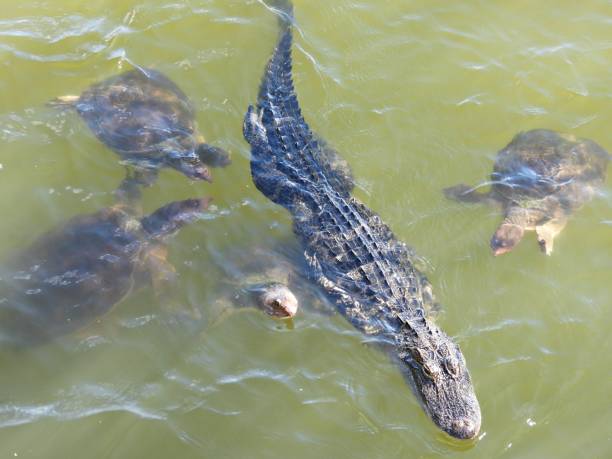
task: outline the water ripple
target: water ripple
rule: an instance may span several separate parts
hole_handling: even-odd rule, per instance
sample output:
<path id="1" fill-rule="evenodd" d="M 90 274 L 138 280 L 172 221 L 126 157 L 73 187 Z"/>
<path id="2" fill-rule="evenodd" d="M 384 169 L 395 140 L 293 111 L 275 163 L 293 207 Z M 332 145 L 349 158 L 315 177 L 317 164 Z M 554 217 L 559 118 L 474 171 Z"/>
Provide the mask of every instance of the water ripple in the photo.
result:
<path id="1" fill-rule="evenodd" d="M 503 319 L 496 323 L 477 327 L 471 327 L 465 334 L 466 336 L 471 337 L 483 334 L 495 332 L 512 328 L 520 328 L 524 327 L 531 328 L 537 328 L 542 326 L 542 321 L 525 319 Z"/>
<path id="2" fill-rule="evenodd" d="M 171 370 L 164 373 L 164 377 L 169 381 L 176 383 L 189 390 L 194 391 L 200 394 L 207 394 L 219 391 L 214 385 L 204 385 L 200 384 L 197 380 L 189 378 L 181 374 L 175 370 Z"/>
<path id="3" fill-rule="evenodd" d="M 13 43 L 0 43 L 0 50 L 7 52 L 20 59 L 38 62 L 78 62 L 100 53 L 111 47 L 115 39 L 121 36 L 136 34 L 160 28 L 186 19 L 195 15 L 208 15 L 212 11 L 202 8 L 197 8 L 182 4 L 155 6 L 141 4 L 134 7 L 119 21 L 106 17 L 89 17 L 78 14 L 59 16 L 22 17 L 0 21 L 0 37 L 14 38 Z M 70 39 L 80 39 L 81 43 L 69 52 L 55 53 L 49 52 L 50 45 L 58 45 Z M 214 22 L 241 24 L 249 24 L 252 20 L 242 17 L 224 15 L 217 12 L 213 17 Z M 43 42 L 46 51 L 42 54 L 26 50 L 27 42 Z M 115 51 L 111 51 L 111 57 L 117 55 Z M 164 19 L 152 20 L 153 17 Z M 90 36 L 95 38 L 83 39 Z M 160 14 L 161 9 L 164 13 Z"/>
<path id="4" fill-rule="evenodd" d="M 70 15 L 57 18 L 53 17 L 28 17 L 9 20 L 0 20 L 0 36 L 19 37 L 26 37 L 32 39 L 41 41 L 47 44 L 52 44 L 57 43 L 68 38 L 78 37 L 92 33 L 97 33 L 103 35 L 114 31 L 117 27 L 109 23 L 108 19 L 103 17 L 93 18 L 88 18 L 81 15 Z M 124 27 L 126 33 L 133 31 Z"/>
<path id="5" fill-rule="evenodd" d="M 284 382 L 289 383 L 292 378 L 290 375 L 281 373 L 275 373 L 270 371 L 258 369 L 251 369 L 239 374 L 229 374 L 220 376 L 217 380 L 218 385 L 240 383 L 252 379 L 264 379 Z"/>
<path id="6" fill-rule="evenodd" d="M 40 55 L 20 50 L 12 46 L 5 44 L 0 44 L 0 50 L 8 52 L 21 59 L 39 62 L 74 62 L 83 60 L 89 56 L 100 51 L 105 48 L 103 45 L 98 46 L 86 44 L 81 46 L 84 52 L 79 52 L 55 54 L 48 54 Z"/>
<path id="7" fill-rule="evenodd" d="M 303 399 L 301 403 L 304 405 L 308 405 L 325 404 L 336 403 L 338 402 L 337 398 L 331 397 L 321 397 L 323 398 L 308 399 L 304 400 Z"/>
<path id="8" fill-rule="evenodd" d="M 91 384 L 83 384 L 66 391 L 59 391 L 56 402 L 28 405 L 19 405 L 11 403 L 0 406 L 0 427 L 6 427 L 20 425 L 35 422 L 42 419 L 49 418 L 61 420 L 71 420 L 83 418 L 106 412 L 123 411 L 131 413 L 141 418 L 156 420 L 164 420 L 168 417 L 163 411 L 148 409 L 141 405 L 140 399 L 158 395 L 160 388 L 154 385 L 147 385 L 143 387 L 133 388 L 127 391 L 121 391 L 109 385 Z"/>
<path id="9" fill-rule="evenodd" d="M 21 141 L 25 141 L 40 145 L 52 143 L 52 138 L 61 133 L 71 134 L 73 130 L 72 126 L 68 127 L 65 116 L 52 116 L 38 109 L 28 108 L 21 112 L 11 112 L 0 115 L 0 140 L 6 143 Z M 51 132 L 45 132 L 46 129 Z"/>

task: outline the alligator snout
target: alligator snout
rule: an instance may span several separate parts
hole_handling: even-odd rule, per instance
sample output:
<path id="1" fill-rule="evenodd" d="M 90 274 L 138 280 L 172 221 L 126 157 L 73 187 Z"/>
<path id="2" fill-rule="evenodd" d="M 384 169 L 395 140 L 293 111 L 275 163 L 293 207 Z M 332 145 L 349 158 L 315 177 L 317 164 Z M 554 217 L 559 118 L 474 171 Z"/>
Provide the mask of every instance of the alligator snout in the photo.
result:
<path id="1" fill-rule="evenodd" d="M 451 424 L 451 428 L 448 433 L 452 436 L 459 439 L 471 439 L 475 437 L 479 433 L 480 429 L 480 422 L 469 418 L 463 418 L 455 420 Z"/>

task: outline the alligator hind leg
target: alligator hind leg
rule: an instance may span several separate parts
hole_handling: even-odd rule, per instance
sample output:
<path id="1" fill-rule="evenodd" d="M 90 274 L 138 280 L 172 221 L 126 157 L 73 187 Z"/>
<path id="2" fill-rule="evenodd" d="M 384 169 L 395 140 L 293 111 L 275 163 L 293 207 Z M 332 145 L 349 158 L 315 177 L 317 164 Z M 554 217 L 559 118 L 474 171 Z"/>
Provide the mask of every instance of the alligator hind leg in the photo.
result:
<path id="1" fill-rule="evenodd" d="M 321 138 L 317 137 L 315 139 L 319 146 L 318 153 L 318 159 L 322 167 L 328 171 L 330 181 L 334 187 L 348 194 L 354 189 L 354 180 L 352 171 L 348 163 L 335 149 L 328 145 L 326 141 Z"/>
<path id="2" fill-rule="evenodd" d="M 553 250 L 553 245 L 554 239 L 564 228 L 567 222 L 566 218 L 561 217 L 550 220 L 544 224 L 536 227 L 536 232 L 540 249 L 547 255 L 551 255 Z"/>
<path id="3" fill-rule="evenodd" d="M 442 311 L 442 305 L 436 300 L 431 283 L 429 281 L 423 273 L 418 273 L 418 277 L 420 280 L 421 293 L 423 301 L 423 307 L 426 315 L 430 318 L 435 319 L 439 316 Z"/>

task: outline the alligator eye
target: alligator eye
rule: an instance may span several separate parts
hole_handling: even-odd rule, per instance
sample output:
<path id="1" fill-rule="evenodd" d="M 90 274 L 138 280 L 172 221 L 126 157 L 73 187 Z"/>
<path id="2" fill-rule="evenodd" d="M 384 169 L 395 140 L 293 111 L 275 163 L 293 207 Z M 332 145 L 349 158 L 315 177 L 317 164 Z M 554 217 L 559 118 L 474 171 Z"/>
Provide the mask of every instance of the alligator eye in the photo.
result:
<path id="1" fill-rule="evenodd" d="M 439 370 L 438 368 L 434 366 L 430 366 L 430 364 L 429 363 L 425 363 L 422 368 L 427 377 L 434 381 L 438 379 L 439 374 Z"/>
<path id="2" fill-rule="evenodd" d="M 448 357 L 444 359 L 444 364 L 445 368 L 450 375 L 454 378 L 456 378 L 459 376 L 460 370 L 459 366 L 457 361 L 451 357 Z"/>
<path id="3" fill-rule="evenodd" d="M 424 363 L 424 358 L 423 354 L 421 350 L 417 348 L 415 348 L 411 350 L 411 355 L 414 360 L 421 365 L 425 364 Z"/>

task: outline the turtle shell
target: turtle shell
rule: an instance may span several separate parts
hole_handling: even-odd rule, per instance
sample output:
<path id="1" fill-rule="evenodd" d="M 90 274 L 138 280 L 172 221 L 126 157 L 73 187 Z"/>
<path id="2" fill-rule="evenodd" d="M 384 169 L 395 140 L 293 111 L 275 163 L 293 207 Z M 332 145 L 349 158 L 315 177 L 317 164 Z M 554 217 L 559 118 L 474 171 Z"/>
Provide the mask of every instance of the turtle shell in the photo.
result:
<path id="1" fill-rule="evenodd" d="M 154 161 L 166 151 L 172 150 L 177 154 L 188 154 L 195 155 L 196 139 L 196 130 L 194 110 L 186 95 L 170 80 L 160 72 L 151 69 L 139 68 L 107 79 L 92 86 L 83 92 L 76 104 L 77 111 L 99 139 L 122 156 L 138 160 L 147 159 Z"/>
<path id="2" fill-rule="evenodd" d="M 498 195 L 502 200 L 509 201 L 523 207 L 539 207 L 537 201 L 553 197 L 565 210 L 573 210 L 591 198 L 596 188 L 603 182 L 609 157 L 608 153 L 593 141 L 559 133 L 549 130 L 540 129 L 517 134 L 507 146 L 498 153 L 491 178 L 492 182 L 492 192 Z"/>
<path id="3" fill-rule="evenodd" d="M 108 311 L 131 291 L 142 257 L 143 239 L 139 221 L 123 209 L 117 207 L 103 210 L 91 215 L 75 217 L 63 226 L 44 235 L 12 261 L 2 277 L 7 284 L 5 300 L 0 313 L 2 328 L 1 337 L 15 344 L 35 343 L 66 333 L 87 325 Z"/>

